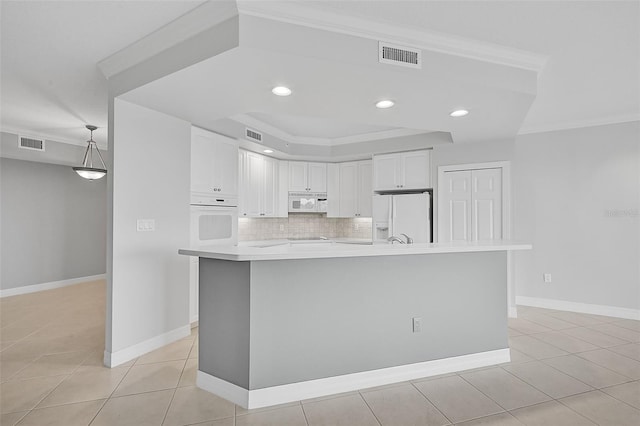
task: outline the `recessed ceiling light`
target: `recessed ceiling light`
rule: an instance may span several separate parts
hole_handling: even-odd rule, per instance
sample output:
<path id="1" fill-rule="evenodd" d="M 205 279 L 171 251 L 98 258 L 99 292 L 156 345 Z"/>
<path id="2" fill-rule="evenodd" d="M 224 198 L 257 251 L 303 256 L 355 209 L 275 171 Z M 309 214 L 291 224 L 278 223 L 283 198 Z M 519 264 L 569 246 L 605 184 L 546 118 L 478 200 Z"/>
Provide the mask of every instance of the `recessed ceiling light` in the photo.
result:
<path id="1" fill-rule="evenodd" d="M 270 149 L 264 149 L 263 152 L 266 153 L 273 153 L 274 151 Z"/>
<path id="2" fill-rule="evenodd" d="M 394 101 L 390 100 L 383 100 L 379 101 L 375 104 L 377 108 L 382 109 L 384 109 L 392 107 L 395 105 Z"/>
<path id="3" fill-rule="evenodd" d="M 461 117 L 466 116 L 469 112 L 470 111 L 463 109 L 459 109 L 461 110 L 456 110 L 450 113 L 450 116 L 453 117 Z"/>
<path id="4" fill-rule="evenodd" d="M 282 86 L 277 86 L 272 89 L 272 93 L 278 96 L 287 96 L 291 95 L 292 91 L 288 87 Z"/>

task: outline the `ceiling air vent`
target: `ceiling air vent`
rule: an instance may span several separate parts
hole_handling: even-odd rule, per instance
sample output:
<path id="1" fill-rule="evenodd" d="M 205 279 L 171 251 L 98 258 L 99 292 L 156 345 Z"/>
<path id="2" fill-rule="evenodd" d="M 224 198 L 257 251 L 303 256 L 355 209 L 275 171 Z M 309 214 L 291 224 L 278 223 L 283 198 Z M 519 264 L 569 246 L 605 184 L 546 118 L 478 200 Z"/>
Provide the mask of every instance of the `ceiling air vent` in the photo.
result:
<path id="1" fill-rule="evenodd" d="M 45 143 L 44 139 L 37 138 L 25 136 L 19 136 L 19 148 L 40 151 L 45 151 Z"/>
<path id="2" fill-rule="evenodd" d="M 382 63 L 421 69 L 422 63 L 422 59 L 421 50 L 419 49 L 408 47 L 395 45 L 384 42 L 379 42 L 379 62 Z"/>
<path id="3" fill-rule="evenodd" d="M 246 132 L 245 134 L 247 139 L 260 143 L 262 143 L 262 135 L 260 132 L 247 128 L 246 127 Z"/>

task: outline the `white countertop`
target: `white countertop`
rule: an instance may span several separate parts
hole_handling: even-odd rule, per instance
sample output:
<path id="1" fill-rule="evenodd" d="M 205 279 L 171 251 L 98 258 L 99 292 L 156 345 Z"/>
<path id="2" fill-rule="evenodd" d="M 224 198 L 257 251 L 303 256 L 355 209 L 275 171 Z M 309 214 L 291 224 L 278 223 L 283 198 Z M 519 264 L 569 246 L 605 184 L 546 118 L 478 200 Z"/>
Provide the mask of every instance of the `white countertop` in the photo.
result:
<path id="1" fill-rule="evenodd" d="M 522 250 L 532 249 L 531 244 L 510 241 L 474 242 L 469 243 L 401 244 L 380 244 L 366 245 L 346 241 L 342 242 L 335 241 L 291 242 L 284 240 L 267 240 L 265 241 L 255 242 L 251 245 L 229 246 L 207 246 L 179 249 L 178 254 L 223 260 L 242 261 L 256 261 L 348 257 L 381 256 L 419 254 L 456 253 L 497 251 Z"/>

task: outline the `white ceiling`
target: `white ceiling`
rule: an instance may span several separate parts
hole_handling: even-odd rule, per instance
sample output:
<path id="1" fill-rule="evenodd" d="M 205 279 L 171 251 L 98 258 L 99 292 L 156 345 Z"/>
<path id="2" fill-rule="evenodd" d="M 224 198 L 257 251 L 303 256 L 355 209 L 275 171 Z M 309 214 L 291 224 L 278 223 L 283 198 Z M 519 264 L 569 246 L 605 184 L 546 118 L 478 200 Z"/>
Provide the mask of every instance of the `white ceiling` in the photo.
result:
<path id="1" fill-rule="evenodd" d="M 86 123 L 99 126 L 93 137 L 100 144 L 106 144 L 108 88 L 107 81 L 95 64 L 197 6 L 203 0 L 169 1 L 4 1 L 0 2 L 0 59 L 1 127 L 3 131 L 26 132 L 36 136 L 40 135 L 64 142 L 75 142 L 85 146 L 89 133 L 84 127 Z"/>
<path id="2" fill-rule="evenodd" d="M 456 130 L 455 126 L 470 126 L 481 131 L 484 120 L 492 120 L 494 126 L 514 126 L 524 132 L 638 119 L 640 108 L 640 45 L 639 2 L 481 1 L 339 1 L 303 2 L 319 15 L 337 13 L 341 16 L 370 20 L 372 28 L 390 25 L 417 32 L 440 33 L 540 54 L 550 57 L 539 75 L 536 99 L 529 107 L 527 95 L 502 88 L 499 92 L 482 86 L 482 75 L 445 93 L 457 103 L 499 107 L 500 103 L 515 104 L 524 116 L 501 111 L 503 122 L 495 118 L 496 110 L 469 116 L 465 125 L 450 125 L 445 121 L 431 118 L 436 111 L 422 107 L 406 88 L 395 84 L 409 74 L 402 71 L 378 72 L 373 62 L 367 75 L 362 74 L 361 64 L 323 64 L 322 71 L 332 73 L 330 81 L 347 75 L 356 87 L 335 108 L 338 112 L 326 112 L 316 106 L 330 95 L 323 80 L 314 75 L 290 75 L 298 101 L 306 88 L 317 88 L 300 105 L 271 107 L 270 87 L 289 68 L 272 63 L 257 69 L 250 62 L 252 47 L 227 55 L 225 60 L 238 59 L 235 72 L 224 73 L 226 88 L 211 87 L 224 107 L 215 112 L 221 117 L 247 113 L 294 136 L 329 138 L 401 127 L 425 130 Z M 3 131 L 24 131 L 62 141 L 85 141 L 86 137 L 85 123 L 101 126 L 95 136 L 98 142 L 106 140 L 107 108 L 107 81 L 96 68 L 97 63 L 198 6 L 201 1 L 176 1 L 106 2 L 99 1 L 1 2 L 1 125 Z M 366 84 L 377 84 L 384 74 L 396 76 L 380 92 L 406 94 L 407 102 L 401 102 L 381 120 L 373 120 L 380 111 L 364 114 L 355 109 L 355 100 L 368 106 L 373 100 Z M 277 52 L 286 59 L 282 64 L 299 63 L 291 69 L 307 74 L 313 61 L 313 44 L 308 52 Z M 209 111 L 197 111 L 187 101 L 177 101 L 185 109 L 184 116 L 206 116 Z M 217 59 L 201 66 L 223 69 L 229 64 Z M 255 81 L 256 73 L 265 69 L 268 81 Z M 414 97 L 435 98 L 427 90 Z M 198 87 L 215 86 L 209 82 L 198 81 Z M 262 45 L 257 55 L 269 56 Z M 441 105 L 444 111 L 456 105 Z M 254 67 L 251 73 L 242 66 Z M 26 32 L 24 22 L 32 28 Z M 447 100 L 436 97 L 440 104 Z"/>

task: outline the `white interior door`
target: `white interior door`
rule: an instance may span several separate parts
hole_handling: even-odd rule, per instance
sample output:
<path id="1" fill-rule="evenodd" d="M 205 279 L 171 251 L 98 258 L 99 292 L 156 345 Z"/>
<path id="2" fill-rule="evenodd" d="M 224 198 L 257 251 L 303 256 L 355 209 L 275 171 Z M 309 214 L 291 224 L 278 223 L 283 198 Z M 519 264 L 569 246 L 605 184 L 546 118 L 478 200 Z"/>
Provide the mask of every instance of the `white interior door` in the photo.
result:
<path id="1" fill-rule="evenodd" d="M 453 241 L 485 241 L 503 239 L 502 168 L 488 168 L 483 169 L 447 171 L 443 174 L 444 183 L 440 185 L 439 230 L 439 240 L 444 242 Z"/>
<path id="2" fill-rule="evenodd" d="M 455 241 L 470 241 L 472 236 L 471 231 L 472 222 L 471 217 L 472 208 L 471 205 L 472 198 L 471 193 L 471 171 L 467 170 L 461 171 L 452 171 L 444 173 L 444 183 L 440 186 L 442 189 L 440 196 L 439 229 L 439 240 L 444 242 Z"/>
<path id="3" fill-rule="evenodd" d="M 472 226 L 473 238 L 474 241 L 480 241 L 497 240 L 502 239 L 502 170 L 497 168 L 473 170 L 471 173 L 472 185 L 472 216 L 473 222 Z"/>

